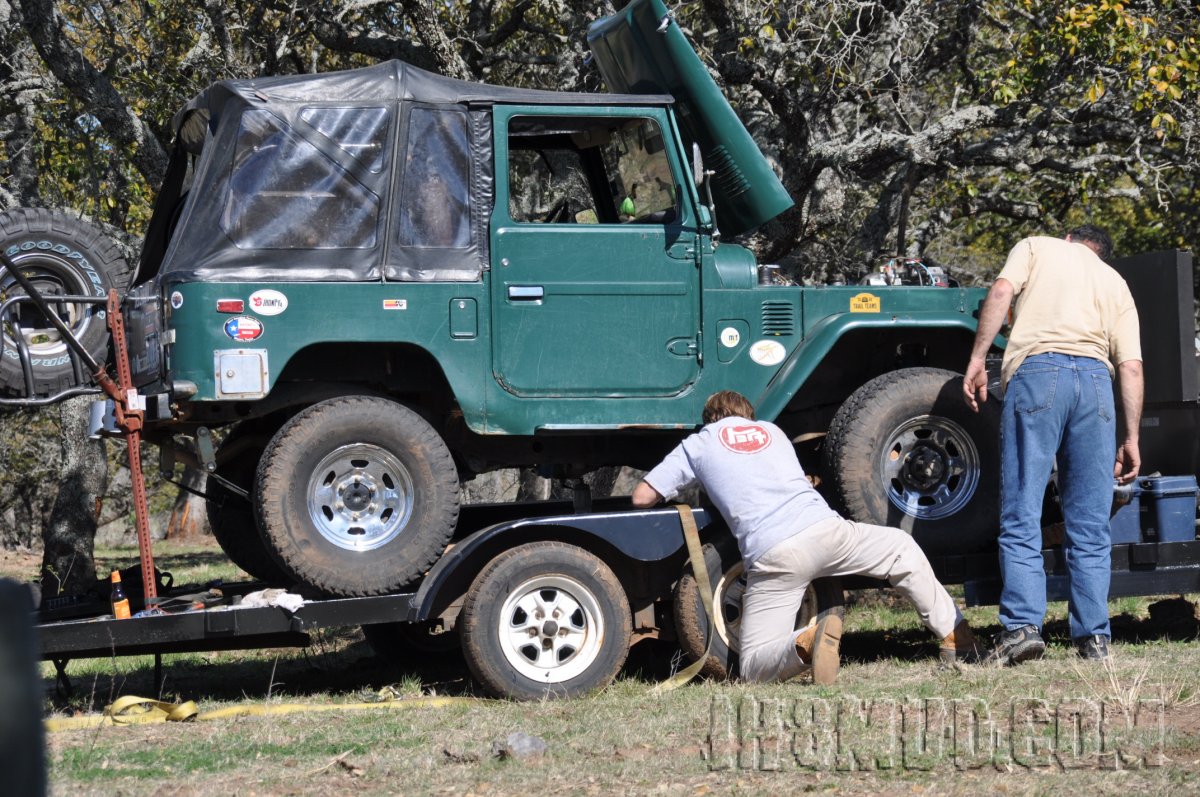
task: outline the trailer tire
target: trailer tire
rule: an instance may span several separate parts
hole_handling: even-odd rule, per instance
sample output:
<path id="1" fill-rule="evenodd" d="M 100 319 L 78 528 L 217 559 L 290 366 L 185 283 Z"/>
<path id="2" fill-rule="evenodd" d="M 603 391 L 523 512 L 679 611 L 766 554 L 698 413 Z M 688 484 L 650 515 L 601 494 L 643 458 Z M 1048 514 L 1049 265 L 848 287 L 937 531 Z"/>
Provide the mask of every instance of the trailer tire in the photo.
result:
<path id="1" fill-rule="evenodd" d="M 250 500 L 235 493 L 210 476 L 206 484 L 206 515 L 212 535 L 230 560 L 253 578 L 272 584 L 285 584 L 291 581 L 286 572 L 275 562 L 259 530 Z M 231 430 L 218 449 L 216 474 L 248 490 L 253 491 L 256 470 L 264 447 L 270 436 L 268 431 L 257 428 L 249 423 L 243 423 Z"/>
<path id="2" fill-rule="evenodd" d="M 43 209 L 19 208 L 0 213 L 0 250 L 13 260 L 44 296 L 65 295 L 86 295 L 104 298 L 112 288 L 124 292 L 130 277 L 130 269 L 118 246 L 96 227 L 65 213 Z M 3 351 L 0 357 L 0 394 L 27 397 L 26 383 L 16 345 L 17 335 L 29 342 L 34 391 L 39 397 L 77 386 L 70 349 L 59 333 L 31 305 L 22 305 L 15 323 L 3 320 Z M 106 311 L 103 304 L 67 304 L 58 313 L 91 355 L 102 364 L 108 359 L 109 335 L 106 326 Z M 0 297 L 6 299 L 25 292 L 7 270 L 0 265 Z M 90 375 L 84 367 L 82 377 L 86 381 Z"/>
<path id="3" fill-rule="evenodd" d="M 459 509 L 458 471 L 447 447 L 435 430 L 416 412 L 390 400 L 376 397 L 351 396 L 330 399 L 308 407 L 289 420 L 270 441 L 258 468 L 254 493 L 259 530 L 278 564 L 295 579 L 330 594 L 348 596 L 383 594 L 402 588 L 423 574 L 445 547 L 456 526 Z"/>
<path id="4" fill-rule="evenodd" d="M 548 540 L 520 545 L 497 556 L 479 574 L 468 591 L 458 623 L 467 665 L 478 682 L 491 694 L 516 700 L 530 700 L 581 696 L 609 685 L 627 658 L 631 635 L 631 615 L 624 589 L 610 568 L 595 555 L 575 546 Z"/>
<path id="5" fill-rule="evenodd" d="M 731 537 L 725 537 L 715 543 L 707 544 L 703 548 L 710 584 L 713 588 L 716 634 L 700 674 L 716 680 L 732 680 L 738 676 L 738 633 L 740 625 L 741 595 L 745 587 L 743 564 L 735 540 Z M 710 623 L 703 606 L 698 584 L 689 565 L 677 583 L 673 602 L 675 623 L 681 649 L 687 658 L 694 662 L 703 655 L 707 645 Z M 828 614 L 844 615 L 844 595 L 839 578 L 826 578 L 815 580 L 807 591 L 796 620 L 796 628 L 804 626 L 815 616 L 819 619 Z"/>
<path id="6" fill-rule="evenodd" d="M 1000 407 L 997 399 L 982 403 L 976 414 L 962 400 L 962 375 L 947 370 L 921 367 L 897 370 L 877 377 L 856 390 L 837 411 L 824 443 L 823 464 L 835 504 L 851 519 L 865 523 L 897 527 L 909 532 L 927 554 L 965 554 L 994 549 L 999 515 L 999 466 L 998 443 Z"/>

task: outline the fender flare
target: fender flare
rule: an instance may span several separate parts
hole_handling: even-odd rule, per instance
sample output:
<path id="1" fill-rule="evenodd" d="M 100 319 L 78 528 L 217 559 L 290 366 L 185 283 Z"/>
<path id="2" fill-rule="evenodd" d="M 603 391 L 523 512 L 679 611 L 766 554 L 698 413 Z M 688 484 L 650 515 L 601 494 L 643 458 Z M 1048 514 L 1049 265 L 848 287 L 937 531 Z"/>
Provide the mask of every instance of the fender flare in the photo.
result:
<path id="1" fill-rule="evenodd" d="M 436 618 L 469 588 L 470 584 L 491 559 L 503 552 L 524 543 L 545 540 L 555 540 L 577 545 L 600 555 L 602 559 L 615 555 L 631 562 L 650 564 L 668 559 L 684 551 L 685 545 L 678 511 L 669 508 L 543 517 L 503 522 L 486 527 L 455 543 L 435 564 L 422 581 L 411 601 L 408 619 L 412 623 Z M 693 511 L 698 530 L 725 528 L 717 513 L 709 509 L 695 507 Z"/>
<path id="2" fill-rule="evenodd" d="M 873 316 L 864 317 L 860 314 L 841 313 L 827 317 L 814 326 L 803 342 L 790 354 L 763 391 L 754 401 L 757 416 L 768 419 L 776 419 L 829 354 L 837 343 L 847 335 L 858 331 L 911 329 L 934 330 L 961 330 L 973 336 L 977 328 L 977 321 L 973 315 L 940 313 L 925 315 L 916 314 Z"/>

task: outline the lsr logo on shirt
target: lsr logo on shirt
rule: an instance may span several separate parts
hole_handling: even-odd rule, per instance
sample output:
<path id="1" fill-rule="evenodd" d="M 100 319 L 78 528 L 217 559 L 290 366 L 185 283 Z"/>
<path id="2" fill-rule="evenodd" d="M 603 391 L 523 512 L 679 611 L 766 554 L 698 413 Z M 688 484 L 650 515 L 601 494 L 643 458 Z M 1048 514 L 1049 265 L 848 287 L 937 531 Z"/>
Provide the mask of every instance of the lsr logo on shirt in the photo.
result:
<path id="1" fill-rule="evenodd" d="M 766 429 L 759 425 L 743 425 L 741 426 L 726 426 L 721 429 L 718 436 L 721 443 L 725 448 L 736 453 L 750 454 L 758 452 L 768 447 L 772 441 Z"/>

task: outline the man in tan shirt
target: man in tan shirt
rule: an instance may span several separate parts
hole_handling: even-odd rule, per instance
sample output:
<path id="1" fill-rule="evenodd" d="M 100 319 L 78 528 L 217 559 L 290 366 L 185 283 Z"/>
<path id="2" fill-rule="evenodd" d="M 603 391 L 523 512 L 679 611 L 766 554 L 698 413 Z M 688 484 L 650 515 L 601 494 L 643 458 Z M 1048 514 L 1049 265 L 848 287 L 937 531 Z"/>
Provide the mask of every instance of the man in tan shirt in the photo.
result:
<path id="1" fill-rule="evenodd" d="M 1110 633 L 1107 608 L 1111 545 L 1109 522 L 1113 478 L 1124 484 L 1134 480 L 1140 466 L 1138 437 L 1143 391 L 1138 314 L 1125 281 L 1104 262 L 1112 253 L 1106 232 L 1090 225 L 1073 229 L 1063 240 L 1038 236 L 1018 241 L 982 306 L 976 338 L 964 380 L 964 398 L 974 411 L 988 396 L 984 359 L 1016 296 L 1015 319 L 1002 364 L 1002 384 L 1006 385 L 1001 426 L 1001 476 L 1000 561 L 1004 584 L 1000 602 L 1000 621 L 1004 628 L 995 640 L 991 660 L 1009 665 L 1042 656 L 1045 648 L 1040 631 L 1046 608 L 1046 583 L 1041 552 L 1041 509 L 1045 487 L 1056 461 L 1066 530 L 1063 546 L 1070 582 L 1069 617 L 1072 638 L 1081 657 L 1107 659 Z M 1111 380 L 1118 377 L 1124 426 L 1119 431 Z"/>

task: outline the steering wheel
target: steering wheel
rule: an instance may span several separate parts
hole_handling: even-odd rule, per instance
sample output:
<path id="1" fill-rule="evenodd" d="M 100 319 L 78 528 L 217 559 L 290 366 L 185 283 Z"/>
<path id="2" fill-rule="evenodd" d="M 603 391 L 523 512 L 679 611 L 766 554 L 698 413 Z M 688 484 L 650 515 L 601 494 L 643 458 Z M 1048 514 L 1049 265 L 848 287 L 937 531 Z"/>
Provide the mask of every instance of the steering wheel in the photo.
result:
<path id="1" fill-rule="evenodd" d="M 562 223 L 574 220 L 571 213 L 569 199 L 563 198 L 552 207 L 541 219 L 541 223 Z"/>

